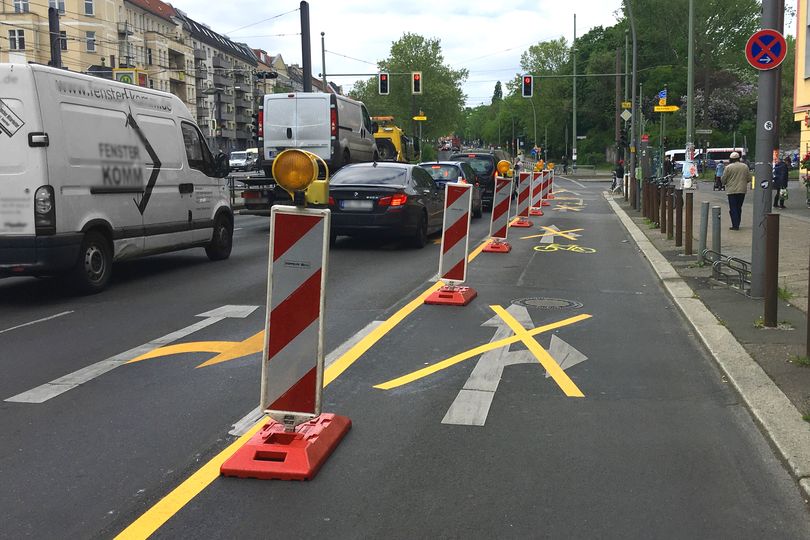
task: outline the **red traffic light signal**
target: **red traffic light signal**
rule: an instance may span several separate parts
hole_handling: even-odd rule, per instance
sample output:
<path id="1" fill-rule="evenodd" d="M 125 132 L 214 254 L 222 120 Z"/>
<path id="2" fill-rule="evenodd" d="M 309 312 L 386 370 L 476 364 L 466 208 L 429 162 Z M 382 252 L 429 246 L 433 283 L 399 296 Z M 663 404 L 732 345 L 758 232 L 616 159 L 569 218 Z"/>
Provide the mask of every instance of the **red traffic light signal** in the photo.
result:
<path id="1" fill-rule="evenodd" d="M 522 79 L 522 97 L 532 97 L 533 93 L 533 75 L 524 75 Z"/>
<path id="2" fill-rule="evenodd" d="M 412 94 L 422 94 L 422 76 L 421 72 L 412 72 Z"/>
<path id="3" fill-rule="evenodd" d="M 378 91 L 380 95 L 389 95 L 389 73 L 379 73 L 378 78 Z"/>

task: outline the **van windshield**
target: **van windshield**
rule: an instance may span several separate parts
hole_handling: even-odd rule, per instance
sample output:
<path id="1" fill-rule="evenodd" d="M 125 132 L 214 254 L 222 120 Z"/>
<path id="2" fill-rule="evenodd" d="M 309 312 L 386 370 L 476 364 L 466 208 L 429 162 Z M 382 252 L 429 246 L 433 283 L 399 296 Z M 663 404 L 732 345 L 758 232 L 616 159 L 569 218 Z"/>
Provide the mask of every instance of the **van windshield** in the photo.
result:
<path id="1" fill-rule="evenodd" d="M 232 152 L 230 155 L 230 159 L 233 160 L 244 160 L 248 157 L 246 152 Z"/>

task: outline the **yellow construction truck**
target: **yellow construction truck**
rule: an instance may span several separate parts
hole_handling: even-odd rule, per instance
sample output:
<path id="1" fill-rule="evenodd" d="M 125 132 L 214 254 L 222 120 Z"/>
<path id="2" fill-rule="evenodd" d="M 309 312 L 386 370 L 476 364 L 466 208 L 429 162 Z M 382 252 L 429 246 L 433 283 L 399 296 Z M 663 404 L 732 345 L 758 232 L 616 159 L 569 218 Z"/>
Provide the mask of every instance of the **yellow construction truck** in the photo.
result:
<path id="1" fill-rule="evenodd" d="M 395 125 L 393 116 L 373 116 L 371 120 L 379 125 L 379 129 L 374 135 L 375 142 L 377 146 L 379 156 L 382 161 L 394 161 L 407 163 L 416 158 L 416 154 L 413 140 L 407 136 L 403 130 Z"/>

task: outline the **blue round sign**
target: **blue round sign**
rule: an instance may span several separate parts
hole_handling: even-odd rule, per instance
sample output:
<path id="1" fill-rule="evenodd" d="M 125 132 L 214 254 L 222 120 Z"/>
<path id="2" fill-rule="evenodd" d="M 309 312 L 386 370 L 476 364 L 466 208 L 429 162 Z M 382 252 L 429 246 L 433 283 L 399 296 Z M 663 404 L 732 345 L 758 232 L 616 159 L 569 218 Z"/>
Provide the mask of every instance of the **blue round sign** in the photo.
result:
<path id="1" fill-rule="evenodd" d="M 745 48 L 745 52 L 747 60 L 754 68 L 762 70 L 768 70 L 773 69 L 779 66 L 785 58 L 787 51 L 787 47 L 785 39 L 781 33 L 772 29 L 765 29 L 754 33 L 749 39 Z"/>

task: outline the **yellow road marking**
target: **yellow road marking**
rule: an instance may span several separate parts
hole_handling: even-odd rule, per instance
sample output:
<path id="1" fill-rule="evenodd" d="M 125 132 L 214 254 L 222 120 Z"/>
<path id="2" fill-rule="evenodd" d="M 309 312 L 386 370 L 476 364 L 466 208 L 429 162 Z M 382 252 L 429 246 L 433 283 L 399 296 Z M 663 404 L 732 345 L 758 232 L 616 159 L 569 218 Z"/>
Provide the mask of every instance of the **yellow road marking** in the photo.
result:
<path id="1" fill-rule="evenodd" d="M 486 352 L 500 348 L 521 341 L 521 336 L 517 335 L 479 346 L 411 373 L 374 386 L 374 388 L 388 390 L 405 385 L 428 376 Z M 533 336 L 559 328 L 574 324 L 593 317 L 587 313 L 525 331 L 528 336 Z"/>
<path id="2" fill-rule="evenodd" d="M 548 232 L 535 235 L 525 236 L 520 239 L 531 239 L 544 237 L 549 236 L 561 236 L 569 240 L 576 241 L 578 238 L 574 236 L 568 233 L 574 233 L 585 230 L 581 228 L 567 230 L 563 231 L 556 231 L 546 226 L 541 226 L 541 228 Z"/>
<path id="3" fill-rule="evenodd" d="M 137 357 L 126 363 L 134 363 L 146 360 L 185 353 L 212 352 L 220 353 L 218 355 L 197 366 L 197 368 L 209 366 L 257 353 L 262 352 L 265 332 L 261 331 L 241 342 L 223 341 L 189 342 L 161 347 Z"/>
<path id="4" fill-rule="evenodd" d="M 219 476 L 220 467 L 264 425 L 267 418 L 263 418 L 246 433 L 204 465 L 138 518 L 116 537 L 116 539 L 146 539 L 192 500 Z M 424 298 L 445 284 L 440 280 L 394 314 L 327 368 L 324 372 L 324 387 L 331 383 L 355 362 L 364 353 L 407 316 L 424 302 Z M 468 261 L 472 261 L 481 251 L 487 242 L 483 243 L 469 255 Z M 261 332 L 246 340 L 243 344 L 259 336 Z M 210 352 L 220 352 L 226 355 L 228 351 L 210 350 Z"/>
<path id="5" fill-rule="evenodd" d="M 490 307 L 512 330 L 516 335 L 534 355 L 549 374 L 568 397 L 585 397 L 582 392 L 559 365 L 543 347 L 525 329 L 516 319 L 503 308 L 497 305 L 491 305 Z"/>
<path id="6" fill-rule="evenodd" d="M 583 207 L 577 207 L 560 204 L 559 204 L 554 207 L 554 210 L 561 211 L 572 211 L 579 212 L 581 211 Z"/>

